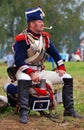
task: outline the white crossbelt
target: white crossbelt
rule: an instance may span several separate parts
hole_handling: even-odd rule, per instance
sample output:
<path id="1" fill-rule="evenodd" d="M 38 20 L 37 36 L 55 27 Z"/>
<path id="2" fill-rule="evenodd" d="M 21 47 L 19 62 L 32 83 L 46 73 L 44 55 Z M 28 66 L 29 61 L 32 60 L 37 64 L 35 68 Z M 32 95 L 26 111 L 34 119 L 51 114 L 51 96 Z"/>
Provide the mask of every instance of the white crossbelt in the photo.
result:
<path id="1" fill-rule="evenodd" d="M 34 56 L 33 54 L 33 56 L 26 59 L 25 62 L 28 63 L 32 62 L 33 61 L 40 55 L 43 44 L 42 43 L 43 39 L 42 41 L 42 35 L 39 40 L 39 46 L 37 47 L 36 45 L 37 51 L 35 54 Z M 28 36 L 32 41 L 33 43 L 34 41 L 35 46 L 36 44 L 33 38 L 29 35 Z"/>

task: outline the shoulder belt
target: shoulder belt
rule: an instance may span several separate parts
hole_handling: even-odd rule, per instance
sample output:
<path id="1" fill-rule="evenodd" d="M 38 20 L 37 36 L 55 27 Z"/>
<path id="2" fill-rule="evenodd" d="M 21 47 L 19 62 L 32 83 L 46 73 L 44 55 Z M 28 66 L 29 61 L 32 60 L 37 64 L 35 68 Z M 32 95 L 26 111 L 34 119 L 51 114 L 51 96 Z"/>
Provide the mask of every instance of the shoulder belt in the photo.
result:
<path id="1" fill-rule="evenodd" d="M 42 43 L 41 43 L 39 47 L 35 54 L 34 56 L 33 54 L 33 56 L 26 59 L 25 62 L 28 63 L 32 62 L 33 61 L 40 55 L 42 48 Z M 30 40 L 34 43 L 33 38 L 32 39 L 31 35 L 28 34 Z M 42 36 L 40 38 L 40 42 L 42 42 Z M 39 50 L 40 48 L 40 51 L 37 51 Z"/>

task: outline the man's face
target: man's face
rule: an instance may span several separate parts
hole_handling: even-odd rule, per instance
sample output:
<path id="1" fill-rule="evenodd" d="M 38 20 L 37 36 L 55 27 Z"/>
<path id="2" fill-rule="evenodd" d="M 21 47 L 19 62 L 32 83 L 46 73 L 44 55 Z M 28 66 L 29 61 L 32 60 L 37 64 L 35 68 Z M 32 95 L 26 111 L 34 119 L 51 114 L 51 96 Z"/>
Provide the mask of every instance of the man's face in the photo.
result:
<path id="1" fill-rule="evenodd" d="M 36 20 L 31 23 L 31 27 L 30 28 L 34 30 L 31 30 L 37 33 L 39 33 L 43 31 L 44 29 L 44 22 L 41 20 Z"/>

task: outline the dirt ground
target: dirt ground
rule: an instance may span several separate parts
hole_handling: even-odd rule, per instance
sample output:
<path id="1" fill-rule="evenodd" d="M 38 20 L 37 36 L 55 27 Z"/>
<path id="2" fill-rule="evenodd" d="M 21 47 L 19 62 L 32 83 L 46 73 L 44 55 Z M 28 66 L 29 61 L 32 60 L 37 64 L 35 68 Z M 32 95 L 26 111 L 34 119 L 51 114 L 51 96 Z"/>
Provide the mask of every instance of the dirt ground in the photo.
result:
<path id="1" fill-rule="evenodd" d="M 84 130 L 84 119 L 78 119 L 70 118 L 66 118 L 64 123 L 58 123 L 54 122 L 47 118 L 43 116 L 30 116 L 29 121 L 27 124 L 23 124 L 19 123 L 19 119 L 18 115 L 10 115 L 5 117 L 1 119 L 0 120 L 0 130 Z"/>

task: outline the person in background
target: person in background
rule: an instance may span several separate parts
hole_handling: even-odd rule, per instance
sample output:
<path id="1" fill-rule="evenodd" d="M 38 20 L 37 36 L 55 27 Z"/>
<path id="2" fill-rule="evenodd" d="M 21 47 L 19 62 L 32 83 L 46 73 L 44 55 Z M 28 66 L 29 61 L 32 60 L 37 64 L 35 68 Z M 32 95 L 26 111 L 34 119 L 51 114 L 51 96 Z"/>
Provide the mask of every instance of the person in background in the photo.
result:
<path id="1" fill-rule="evenodd" d="M 65 62 L 67 58 L 67 53 L 63 51 L 61 55 L 62 60 Z"/>
<path id="2" fill-rule="evenodd" d="M 28 9 L 25 11 L 25 15 L 27 23 L 27 29 L 22 32 L 15 37 L 15 44 L 13 45 L 14 49 L 14 56 L 15 64 L 17 68 L 16 78 L 18 82 L 18 96 L 19 112 L 19 121 L 22 123 L 27 123 L 29 118 L 28 112 L 29 108 L 29 103 L 28 105 L 29 97 L 29 93 L 28 88 L 31 87 L 32 81 L 34 82 L 38 82 L 42 79 L 45 79 L 47 84 L 52 87 L 52 85 L 57 84 L 63 84 L 62 93 L 63 102 L 64 110 L 64 116 L 70 116 L 75 117 L 82 118 L 82 116 L 78 115 L 76 111 L 74 109 L 73 90 L 73 79 L 71 75 L 69 74 L 67 74 L 66 69 L 60 55 L 56 48 L 53 44 L 50 37 L 50 34 L 46 32 L 44 32 L 44 25 L 43 16 L 45 15 L 41 7 L 36 7 L 38 8 Z M 46 53 L 48 53 L 54 60 L 57 66 L 57 70 L 55 71 L 50 71 L 44 70 L 43 65 L 45 54 Z"/>
<path id="3" fill-rule="evenodd" d="M 13 66 L 14 62 L 14 57 L 11 51 L 10 51 L 7 56 L 7 61 L 8 67 L 9 67 Z"/>
<path id="4" fill-rule="evenodd" d="M 82 59 L 80 48 L 77 48 L 77 49 L 74 55 L 74 60 L 77 61 L 81 61 Z"/>

